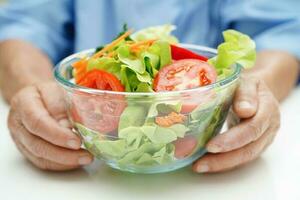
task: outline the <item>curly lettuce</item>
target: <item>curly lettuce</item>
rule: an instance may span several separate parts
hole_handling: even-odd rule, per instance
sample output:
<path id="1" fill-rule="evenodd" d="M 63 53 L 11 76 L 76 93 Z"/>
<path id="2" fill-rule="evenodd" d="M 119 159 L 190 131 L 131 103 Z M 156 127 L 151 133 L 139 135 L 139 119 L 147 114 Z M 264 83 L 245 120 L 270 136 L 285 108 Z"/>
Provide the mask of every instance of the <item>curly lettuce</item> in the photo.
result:
<path id="1" fill-rule="evenodd" d="M 176 29 L 176 26 L 168 24 L 165 25 L 155 26 L 154 26 L 146 28 L 136 32 L 131 35 L 131 39 L 135 41 L 141 41 L 151 39 L 158 39 L 166 41 L 170 43 L 178 43 L 178 39 L 170 33 Z"/>
<path id="2" fill-rule="evenodd" d="M 222 74 L 229 74 L 230 72 L 229 67 L 236 63 L 237 63 L 246 68 L 250 68 L 254 65 L 256 58 L 256 46 L 254 41 L 248 36 L 235 30 L 227 30 L 223 32 L 224 42 L 219 45 L 217 49 L 218 54 L 214 57 L 208 60 L 209 64 L 213 65 L 217 70 L 219 75 Z"/>

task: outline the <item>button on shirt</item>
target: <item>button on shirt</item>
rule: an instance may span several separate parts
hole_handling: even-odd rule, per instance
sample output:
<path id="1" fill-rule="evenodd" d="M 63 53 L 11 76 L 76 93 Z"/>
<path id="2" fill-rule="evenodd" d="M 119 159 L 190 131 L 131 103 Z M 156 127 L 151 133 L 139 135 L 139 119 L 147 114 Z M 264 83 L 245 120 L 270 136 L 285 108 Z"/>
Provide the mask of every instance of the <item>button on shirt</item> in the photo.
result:
<path id="1" fill-rule="evenodd" d="M 222 40 L 222 31 L 231 28 L 250 35 L 256 42 L 258 50 L 267 49 L 277 49 L 287 51 L 300 58 L 300 16 L 299 12 L 300 0 L 184 0 L 78 0 L 12 0 L 0 7 L 0 40 L 9 39 L 21 39 L 29 42 L 41 49 L 56 63 L 61 59 L 71 53 L 105 44 L 111 41 L 118 33 L 124 23 L 137 30 L 150 26 L 164 24 L 173 24 L 178 27 L 174 34 L 181 42 L 208 46 L 216 48 Z"/>

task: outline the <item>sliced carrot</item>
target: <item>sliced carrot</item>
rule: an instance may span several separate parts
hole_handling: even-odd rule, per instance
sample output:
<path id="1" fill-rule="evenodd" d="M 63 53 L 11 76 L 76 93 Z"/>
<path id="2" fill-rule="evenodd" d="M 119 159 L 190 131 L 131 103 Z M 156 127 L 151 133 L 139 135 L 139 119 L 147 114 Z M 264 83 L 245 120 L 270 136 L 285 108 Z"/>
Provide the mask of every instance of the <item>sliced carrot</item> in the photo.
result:
<path id="1" fill-rule="evenodd" d="M 113 57 L 115 55 L 115 51 L 111 51 L 111 52 L 107 54 L 107 57 Z"/>
<path id="2" fill-rule="evenodd" d="M 130 46 L 131 50 L 133 50 L 141 46 L 149 46 L 150 45 L 158 39 L 149 39 L 151 40 L 146 40 L 138 42 L 135 43 Z"/>
<path id="3" fill-rule="evenodd" d="M 169 114 L 165 116 L 157 117 L 155 118 L 155 122 L 159 125 L 163 127 L 168 127 L 174 124 L 181 123 L 182 123 L 188 118 L 182 114 L 173 112 L 172 112 L 170 113 Z"/>
<path id="4" fill-rule="evenodd" d="M 73 68 L 74 66 L 75 72 L 75 80 L 77 84 L 79 81 L 82 77 L 86 73 L 87 69 L 88 60 L 85 58 L 82 59 L 72 64 Z"/>
<path id="5" fill-rule="evenodd" d="M 85 58 L 83 58 L 73 63 L 72 66 L 76 69 L 84 67 L 87 65 L 87 59 Z"/>
<path id="6" fill-rule="evenodd" d="M 136 48 L 132 48 L 131 47 L 130 52 L 134 53 L 138 53 L 142 50 L 141 49 L 140 47 L 134 47 Z"/>
<path id="7" fill-rule="evenodd" d="M 129 30 L 126 32 L 118 38 L 110 43 L 111 44 L 106 45 L 102 50 L 93 55 L 93 58 L 97 58 L 100 57 L 106 52 L 110 50 L 118 44 L 124 39 L 129 36 L 132 32 L 132 30 Z"/>
<path id="8" fill-rule="evenodd" d="M 76 75 L 81 74 L 86 72 L 86 68 L 79 68 L 77 69 L 76 69 L 75 73 L 76 71 Z"/>

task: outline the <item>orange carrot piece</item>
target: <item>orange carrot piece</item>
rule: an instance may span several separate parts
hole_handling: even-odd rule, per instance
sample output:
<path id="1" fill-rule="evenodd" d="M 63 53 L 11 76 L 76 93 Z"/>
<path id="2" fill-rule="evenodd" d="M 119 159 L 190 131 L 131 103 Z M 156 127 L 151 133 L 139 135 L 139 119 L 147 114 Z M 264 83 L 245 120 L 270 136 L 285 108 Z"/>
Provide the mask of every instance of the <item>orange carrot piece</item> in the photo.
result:
<path id="1" fill-rule="evenodd" d="M 84 67 L 76 69 L 75 73 L 76 71 L 76 75 L 80 74 L 85 73 L 86 69 L 87 68 L 82 68 Z"/>
<path id="2" fill-rule="evenodd" d="M 84 59 L 81 59 L 77 61 L 72 64 L 72 67 L 76 69 L 84 67 L 85 64 L 86 66 L 87 62 L 86 58 L 82 58 Z"/>
<path id="3" fill-rule="evenodd" d="M 111 44 L 106 45 L 102 50 L 93 55 L 93 58 L 97 58 L 100 57 L 106 52 L 110 50 L 114 47 L 124 39 L 129 36 L 132 32 L 132 30 L 129 30 L 126 32 L 118 38 L 110 43 Z"/>
<path id="4" fill-rule="evenodd" d="M 77 84 L 79 80 L 83 77 L 87 70 L 87 67 L 88 61 L 85 57 L 84 59 L 82 59 L 72 64 L 73 68 L 74 66 L 75 72 L 75 80 Z"/>
<path id="5" fill-rule="evenodd" d="M 108 52 L 107 57 L 113 57 L 115 54 L 115 52 L 113 51 L 109 53 Z"/>
<path id="6" fill-rule="evenodd" d="M 146 45 L 144 46 L 148 45 L 146 46 L 150 45 L 158 39 L 149 39 L 151 40 L 146 40 L 135 43 L 130 46 L 131 50 L 132 50 L 138 47 L 142 46 Z"/>
<path id="7" fill-rule="evenodd" d="M 155 118 L 155 122 L 159 125 L 163 127 L 168 127 L 174 124 L 181 123 L 182 123 L 188 118 L 182 114 L 173 112 L 172 112 L 170 113 L 169 114 L 165 116 L 157 117 Z"/>

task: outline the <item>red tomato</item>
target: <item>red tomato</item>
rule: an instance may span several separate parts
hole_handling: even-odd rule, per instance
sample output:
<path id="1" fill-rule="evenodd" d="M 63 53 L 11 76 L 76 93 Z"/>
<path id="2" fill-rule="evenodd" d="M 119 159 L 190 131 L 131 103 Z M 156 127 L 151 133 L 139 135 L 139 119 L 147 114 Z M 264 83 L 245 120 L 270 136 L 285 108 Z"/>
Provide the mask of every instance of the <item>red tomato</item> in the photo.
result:
<path id="1" fill-rule="evenodd" d="M 187 96 L 186 99 L 183 104 L 180 112 L 184 114 L 187 114 L 192 112 L 195 108 L 199 106 L 203 106 L 208 103 L 212 101 L 216 98 L 216 94 L 214 91 L 210 90 L 206 91 L 203 91 L 191 94 L 185 95 Z"/>
<path id="2" fill-rule="evenodd" d="M 184 59 L 175 61 L 161 69 L 157 75 L 154 80 L 154 89 L 156 92 L 163 91 L 175 91 L 189 89 L 207 85 L 215 82 L 217 77 L 216 70 L 206 62 L 195 59 Z M 199 104 L 195 103 L 187 102 L 183 104 L 181 112 L 184 113 L 189 113 Z"/>
<path id="3" fill-rule="evenodd" d="M 192 135 L 188 135 L 183 138 L 181 138 L 177 139 L 174 143 L 175 147 L 175 157 L 179 159 L 185 158 L 186 157 L 192 154 L 195 149 L 195 148 L 197 145 L 197 139 Z"/>
<path id="4" fill-rule="evenodd" d="M 171 45 L 171 50 L 172 58 L 173 60 L 190 59 L 196 59 L 204 61 L 206 61 L 209 59 L 205 57 L 197 54 L 189 50 L 175 45 Z"/>
<path id="5" fill-rule="evenodd" d="M 154 90 L 158 92 L 161 91 L 175 91 L 189 89 L 198 87 L 210 84 L 216 81 L 217 74 L 214 68 L 207 63 L 196 59 L 182 59 L 174 62 L 162 68 L 156 76 L 154 80 Z"/>
<path id="6" fill-rule="evenodd" d="M 124 91 L 124 87 L 118 79 L 117 77 L 112 74 L 102 70 L 95 69 L 86 73 L 85 75 L 79 83 L 78 82 L 79 85 L 91 88 L 103 90 L 118 91 Z"/>
<path id="7" fill-rule="evenodd" d="M 114 130 L 118 127 L 119 118 L 124 109 L 126 105 L 124 97 L 122 95 L 110 94 L 105 94 L 93 95 L 85 93 L 80 92 L 73 94 L 71 113 L 74 121 L 78 122 L 91 129 L 97 131 L 101 133 L 106 133 L 110 132 Z M 91 88 L 104 90 L 119 91 L 124 91 L 124 88 L 121 83 L 114 75 L 101 70 L 92 70 L 87 73 L 79 84 L 79 85 Z"/>

